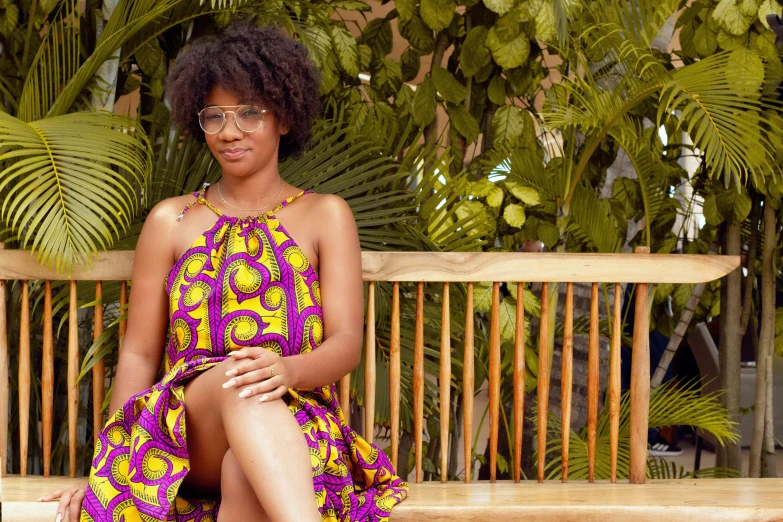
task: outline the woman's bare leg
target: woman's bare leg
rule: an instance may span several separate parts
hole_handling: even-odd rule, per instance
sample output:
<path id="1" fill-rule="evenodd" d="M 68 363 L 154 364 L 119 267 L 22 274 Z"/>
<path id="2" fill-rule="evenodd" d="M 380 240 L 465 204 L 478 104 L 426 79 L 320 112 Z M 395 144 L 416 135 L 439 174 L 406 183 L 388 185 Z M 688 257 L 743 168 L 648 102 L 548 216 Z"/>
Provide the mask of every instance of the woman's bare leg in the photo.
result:
<path id="1" fill-rule="evenodd" d="M 186 423 L 186 435 L 192 468 L 181 486 L 188 495 L 196 495 L 200 492 L 221 491 L 221 471 L 229 448 L 245 475 L 263 509 L 271 521 L 285 521 L 320 522 L 315 500 L 309 451 L 300 427 L 282 399 L 261 403 L 256 399 L 238 397 L 241 388 L 222 389 L 222 385 L 227 379 L 225 372 L 237 365 L 237 361 L 227 360 L 196 377 L 185 386 Z M 243 512 L 243 520 L 249 522 L 248 509 Z"/>
<path id="2" fill-rule="evenodd" d="M 249 519 L 253 521 L 264 522 L 270 522 L 242 468 L 233 452 L 229 448 L 224 457 L 221 472 L 221 503 L 217 522 L 232 522 L 240 520 L 245 522 Z"/>

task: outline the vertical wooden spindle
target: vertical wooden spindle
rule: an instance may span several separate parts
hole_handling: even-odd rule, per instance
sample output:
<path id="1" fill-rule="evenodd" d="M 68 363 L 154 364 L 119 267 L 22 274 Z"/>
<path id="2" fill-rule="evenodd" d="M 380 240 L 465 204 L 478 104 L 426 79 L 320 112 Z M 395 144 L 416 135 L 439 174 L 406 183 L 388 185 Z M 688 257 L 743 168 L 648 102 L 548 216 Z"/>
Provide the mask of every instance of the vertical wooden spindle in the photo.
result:
<path id="1" fill-rule="evenodd" d="M 537 393 L 538 405 L 537 427 L 538 463 L 537 478 L 539 482 L 543 482 L 545 470 L 547 429 L 550 371 L 549 338 L 549 283 L 545 282 L 542 286 L 541 303 L 541 312 L 539 338 L 539 367 Z"/>
<path id="2" fill-rule="evenodd" d="M 9 354 L 8 350 L 6 296 L 7 281 L 0 279 L 0 477 L 6 477 L 8 434 L 9 381 Z M 4 244 L 0 243 L 0 250 L 4 249 Z"/>
<path id="3" fill-rule="evenodd" d="M 514 357 L 513 384 L 514 395 L 513 400 L 514 422 L 514 455 L 513 476 L 515 482 L 519 482 L 521 478 L 521 460 L 524 414 L 525 367 L 525 333 L 524 310 L 524 290 L 522 282 L 517 282 L 516 319 Z"/>
<path id="4" fill-rule="evenodd" d="M 564 322 L 564 330 L 562 354 L 561 393 L 562 426 L 561 439 L 561 482 L 566 482 L 568 478 L 568 470 L 570 435 L 573 374 L 573 282 L 568 282 L 567 286 Z"/>
<path id="5" fill-rule="evenodd" d="M 51 453 L 53 424 L 54 367 L 53 337 L 52 296 L 51 283 L 48 279 L 45 283 L 44 308 L 43 348 L 42 361 L 42 432 L 44 477 L 50 476 Z"/>
<path id="6" fill-rule="evenodd" d="M 448 478 L 449 442 L 449 425 L 451 400 L 450 396 L 451 382 L 451 361 L 449 287 L 449 282 L 443 282 L 442 307 L 440 361 L 440 397 L 439 401 L 440 407 L 441 482 L 446 482 Z"/>
<path id="7" fill-rule="evenodd" d="M 127 304 L 127 281 L 121 281 L 120 286 L 120 297 L 119 302 L 121 310 L 120 314 L 127 314 L 127 310 L 124 308 Z M 119 344 L 118 349 L 121 349 L 124 339 L 127 327 L 127 318 L 122 318 L 119 323 Z"/>
<path id="8" fill-rule="evenodd" d="M 104 362 L 101 358 L 92 368 L 93 402 L 93 418 L 94 440 L 97 441 L 100 431 L 104 425 L 101 408 L 104 400 L 105 392 L 104 388 L 105 370 Z M 95 294 L 96 304 L 94 308 L 94 331 L 93 342 L 97 341 L 98 337 L 103 333 L 103 315 L 102 292 L 102 281 L 96 281 Z"/>
<path id="9" fill-rule="evenodd" d="M 340 379 L 339 390 L 339 401 L 346 425 L 349 425 L 350 421 L 350 372 Z"/>
<path id="10" fill-rule="evenodd" d="M 594 482 L 595 457 L 598 411 L 599 361 L 599 323 L 598 300 L 598 283 L 592 283 L 588 357 L 587 389 L 588 393 L 588 482 Z"/>
<path id="11" fill-rule="evenodd" d="M 390 336 L 390 410 L 391 432 L 391 460 L 393 468 L 397 469 L 399 444 L 400 410 L 400 371 L 401 367 L 400 360 L 400 313 L 399 290 L 399 283 L 395 281 L 393 285 Z"/>
<path id="12" fill-rule="evenodd" d="M 414 396 L 414 439 L 416 470 L 416 482 L 421 483 L 423 478 L 422 456 L 423 436 L 424 386 L 424 282 L 417 282 L 417 291 L 414 348 L 413 388 Z"/>
<path id="13" fill-rule="evenodd" d="M 365 439 L 372 444 L 374 440 L 374 426 L 376 383 L 376 355 L 375 346 L 376 342 L 375 321 L 375 281 L 370 281 L 368 287 L 368 296 L 365 341 L 364 392 L 365 407 L 364 428 Z"/>
<path id="14" fill-rule="evenodd" d="M 500 401 L 500 368 L 501 364 L 500 343 L 500 295 L 498 282 L 493 282 L 492 293 L 492 302 L 490 326 L 489 378 L 490 436 L 490 481 L 494 482 L 496 478 L 497 454 L 499 431 Z"/>
<path id="15" fill-rule="evenodd" d="M 611 471 L 611 482 L 616 483 L 617 467 L 617 456 L 619 440 L 619 431 L 620 393 L 621 338 L 622 334 L 621 313 L 622 294 L 620 284 L 616 282 L 614 293 L 612 338 L 610 360 L 609 395 L 610 421 L 610 449 Z"/>
<path id="16" fill-rule="evenodd" d="M 465 479 L 466 484 L 471 481 L 472 469 L 472 445 L 474 401 L 474 327 L 473 304 L 473 282 L 468 282 L 467 288 L 463 363 L 463 405 L 464 409 L 463 424 L 464 445 Z"/>
<path id="17" fill-rule="evenodd" d="M 637 283 L 635 293 L 635 308 L 630 393 L 630 463 L 629 478 L 631 484 L 644 484 L 646 477 L 650 374 L 649 345 L 648 283 Z M 635 253 L 648 253 L 649 249 L 645 247 L 637 247 Z"/>
<path id="18" fill-rule="evenodd" d="M 77 284 L 76 280 L 70 280 L 69 310 L 69 326 L 67 360 L 67 399 L 68 421 L 69 458 L 70 476 L 73 479 L 76 475 L 77 430 L 78 416 L 79 393 L 77 379 L 79 372 L 78 314 L 77 289 Z"/>
<path id="19" fill-rule="evenodd" d="M 20 334 L 18 366 L 19 402 L 19 422 L 20 444 L 19 448 L 20 460 L 20 476 L 25 477 L 27 472 L 27 466 L 29 431 L 30 375 L 31 371 L 30 364 L 30 329 L 29 306 L 29 288 L 28 281 L 23 280 L 21 290 Z"/>

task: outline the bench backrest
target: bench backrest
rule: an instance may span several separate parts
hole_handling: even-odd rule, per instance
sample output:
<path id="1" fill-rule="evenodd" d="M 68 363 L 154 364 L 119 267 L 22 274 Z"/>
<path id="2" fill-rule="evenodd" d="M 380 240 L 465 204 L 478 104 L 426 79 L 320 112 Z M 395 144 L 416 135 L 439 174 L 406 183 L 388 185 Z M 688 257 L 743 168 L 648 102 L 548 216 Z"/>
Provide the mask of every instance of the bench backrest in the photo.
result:
<path id="1" fill-rule="evenodd" d="M 614 283 L 608 392 L 610 415 L 611 480 L 616 481 L 620 401 L 621 294 L 620 283 L 636 283 L 630 399 L 630 483 L 643 483 L 646 476 L 650 370 L 649 351 L 649 283 L 699 283 L 719 279 L 739 266 L 739 256 L 650 254 L 643 249 L 633 254 L 362 252 L 363 280 L 368 282 L 364 362 L 364 437 L 372 443 L 376 379 L 375 282 L 393 283 L 389 371 L 391 461 L 397 467 L 400 418 L 400 282 L 417 282 L 413 373 L 414 443 L 417 482 L 423 481 L 422 448 L 424 417 L 424 282 L 443 282 L 438 404 L 451 404 L 451 344 L 449 302 L 449 283 L 467 283 L 463 375 L 465 463 L 471 462 L 473 422 L 474 373 L 473 282 L 492 282 L 489 361 L 490 481 L 496 478 L 501 382 L 500 282 L 517 283 L 516 324 L 513 359 L 514 481 L 520 481 L 525 367 L 525 321 L 522 282 L 542 283 L 537 400 L 537 448 L 546 448 L 550 371 L 548 314 L 550 283 L 566 283 L 561 395 L 563 426 L 569 426 L 573 355 L 573 283 L 592 283 L 588 359 L 588 474 L 591 482 L 594 474 L 599 382 L 598 356 L 599 342 L 598 283 Z M 42 384 L 42 435 L 44 476 L 50 475 L 54 385 L 51 281 L 64 279 L 53 270 L 39 265 L 28 251 L 0 250 L 0 455 L 3 475 L 6 467 L 8 392 L 8 328 L 5 311 L 7 280 L 21 280 L 19 367 L 19 396 L 21 476 L 26 474 L 30 396 L 30 332 L 28 280 L 45 281 Z M 75 268 L 70 276 L 69 324 L 67 365 L 69 458 L 72 477 L 76 466 L 79 358 L 76 281 L 96 281 L 95 299 L 102 297 L 101 281 L 121 281 L 120 305 L 125 306 L 133 261 L 133 251 L 103 252 L 88 272 Z M 104 424 L 100 408 L 104 399 L 104 367 L 102 361 L 92 367 L 93 421 L 96 434 Z M 441 481 L 446 481 L 450 408 L 440 408 Z M 562 429 L 561 479 L 567 480 L 570 429 Z M 350 374 L 339 382 L 339 399 L 344 412 L 349 412 Z M 103 310 L 100 304 L 95 307 L 95 339 L 103 331 Z M 538 481 L 544 481 L 545 451 L 538 451 Z M 126 327 L 120 323 L 120 340 Z"/>

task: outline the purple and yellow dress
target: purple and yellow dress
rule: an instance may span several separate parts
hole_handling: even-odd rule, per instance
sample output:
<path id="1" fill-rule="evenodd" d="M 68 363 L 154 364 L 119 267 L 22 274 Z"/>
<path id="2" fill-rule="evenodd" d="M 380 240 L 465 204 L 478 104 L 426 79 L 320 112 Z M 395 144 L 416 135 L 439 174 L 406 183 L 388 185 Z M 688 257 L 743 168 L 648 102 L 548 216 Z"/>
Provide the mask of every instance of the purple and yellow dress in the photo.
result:
<path id="1" fill-rule="evenodd" d="M 323 319 L 318 275 L 298 245 L 286 231 L 274 214 L 297 198 L 313 191 L 305 190 L 279 203 L 275 209 L 257 216 L 238 218 L 223 215 L 204 198 L 204 190 L 194 193 L 196 200 L 184 209 L 201 202 L 218 214 L 217 222 L 194 242 L 173 266 L 165 283 L 170 299 L 170 336 L 164 358 L 164 377 L 152 387 L 131 397 L 106 423 L 97 439 L 80 521 L 216 521 L 220 498 L 185 498 L 177 495 L 179 487 L 190 468 L 185 427 L 184 383 L 226 359 L 229 351 L 245 346 L 261 346 L 285 357 L 317 349 L 323 339 Z M 387 521 L 392 507 L 407 497 L 408 485 L 396 475 L 386 454 L 347 426 L 333 385 L 312 389 L 290 389 L 283 399 L 299 424 L 310 451 L 316 501 L 323 521 Z"/>

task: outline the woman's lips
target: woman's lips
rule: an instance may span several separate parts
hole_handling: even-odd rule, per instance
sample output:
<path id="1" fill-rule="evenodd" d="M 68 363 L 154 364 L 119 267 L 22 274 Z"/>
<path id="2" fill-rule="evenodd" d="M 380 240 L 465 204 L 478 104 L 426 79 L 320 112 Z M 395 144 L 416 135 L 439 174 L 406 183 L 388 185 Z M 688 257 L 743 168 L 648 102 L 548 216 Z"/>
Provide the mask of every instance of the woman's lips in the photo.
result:
<path id="1" fill-rule="evenodd" d="M 225 149 L 219 152 L 228 160 L 236 160 L 242 157 L 246 153 L 248 149 Z"/>

